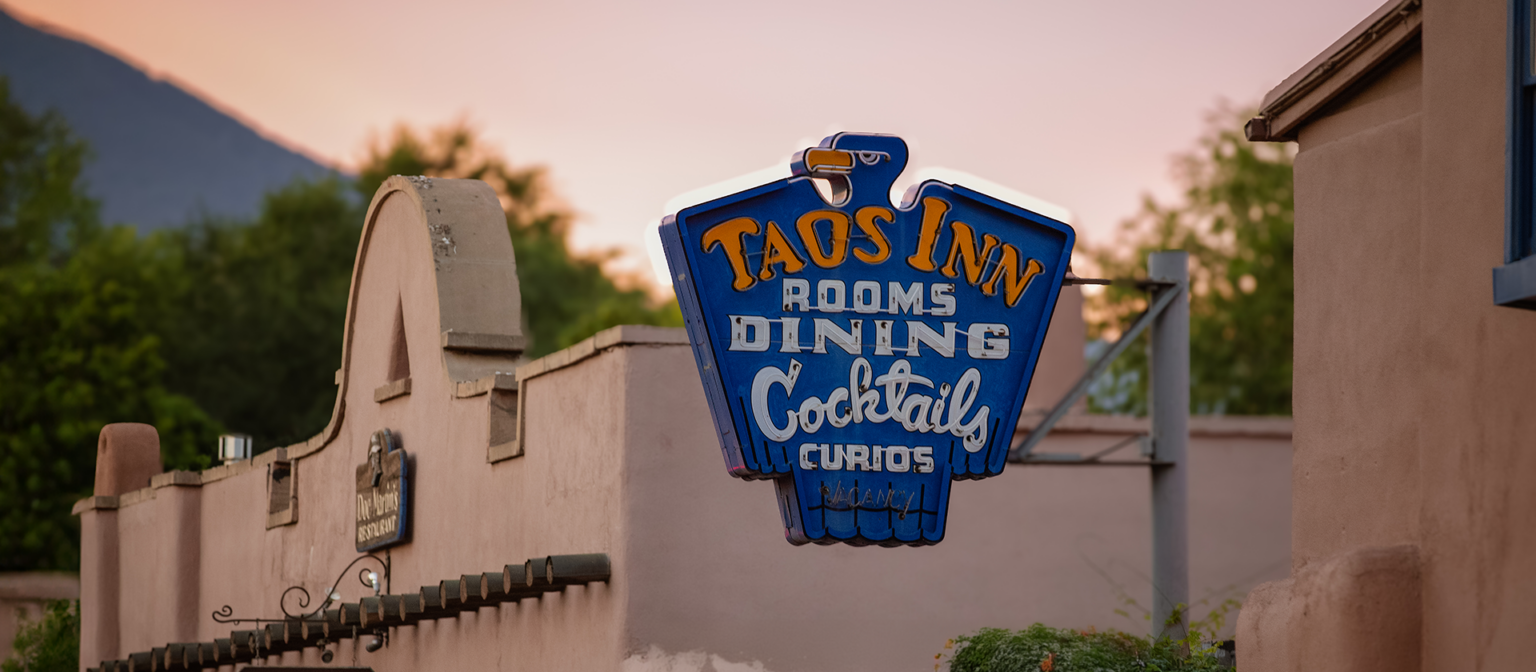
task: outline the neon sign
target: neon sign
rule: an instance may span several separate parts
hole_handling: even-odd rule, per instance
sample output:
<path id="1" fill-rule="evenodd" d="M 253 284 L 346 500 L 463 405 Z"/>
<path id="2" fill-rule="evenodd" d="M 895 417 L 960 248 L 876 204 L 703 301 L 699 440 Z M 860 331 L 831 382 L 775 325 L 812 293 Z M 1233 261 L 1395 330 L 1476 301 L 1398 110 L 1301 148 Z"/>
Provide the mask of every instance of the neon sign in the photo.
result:
<path id="1" fill-rule="evenodd" d="M 928 180 L 910 189 L 899 208 L 890 203 L 889 190 L 907 164 L 907 146 L 898 136 L 842 133 L 796 155 L 790 177 L 685 209 L 663 221 L 661 238 L 729 472 L 743 479 L 773 479 L 789 542 L 927 546 L 943 539 L 951 482 L 1000 474 L 1074 244 L 1074 231 L 1064 223 L 957 185 Z M 812 180 L 827 180 L 833 198 L 824 198 Z"/>

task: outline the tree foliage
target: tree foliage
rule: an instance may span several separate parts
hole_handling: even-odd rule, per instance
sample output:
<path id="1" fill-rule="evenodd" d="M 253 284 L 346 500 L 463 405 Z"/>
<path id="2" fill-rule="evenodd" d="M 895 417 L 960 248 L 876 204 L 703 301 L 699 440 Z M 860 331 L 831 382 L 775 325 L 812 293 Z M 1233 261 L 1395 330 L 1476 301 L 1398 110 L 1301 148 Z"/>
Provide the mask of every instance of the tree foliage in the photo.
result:
<path id="1" fill-rule="evenodd" d="M 14 651 L 13 655 L 0 664 L 0 672 L 74 672 L 79 669 L 80 627 L 79 601 L 51 600 L 45 603 L 42 618 L 36 621 L 22 621 L 21 626 L 12 644 Z"/>
<path id="2" fill-rule="evenodd" d="M 1180 203 L 1166 206 L 1146 197 L 1140 213 L 1122 224 L 1120 241 L 1088 252 L 1105 278 L 1144 278 L 1148 252 L 1180 248 L 1190 253 L 1191 400 L 1194 412 L 1265 415 L 1290 413 L 1293 332 L 1293 234 L 1292 145 L 1249 143 L 1242 135 L 1240 122 L 1251 115 L 1223 107 L 1211 117 L 1196 150 L 1176 160 L 1176 170 L 1184 189 Z M 1146 347 L 1132 347 L 1112 367 L 1105 380 L 1097 381 L 1090 402 L 1097 412 L 1146 413 Z M 1090 337 L 1112 340 L 1146 307 L 1146 294 L 1131 286 L 1116 285 L 1089 299 Z"/>
<path id="3" fill-rule="evenodd" d="M 0 186 L 0 230 L 6 262 L 0 265 L 0 464 L 0 571 L 31 569 L 74 569 L 78 564 L 78 521 L 69 513 L 72 503 L 92 492 L 97 436 L 102 425 L 113 422 L 154 423 L 161 434 L 163 461 L 178 468 L 207 464 L 197 448 L 211 443 L 219 428 L 191 399 L 168 390 L 165 381 L 164 341 L 153 326 L 159 295 L 154 276 L 154 258 L 126 228 L 100 229 L 95 222 L 95 205 L 76 184 L 84 148 L 53 116 L 30 117 L 7 99 L 0 96 L 0 145 L 4 145 Z"/>
<path id="4" fill-rule="evenodd" d="M 120 227 L 106 232 L 57 268 L 41 263 L 0 268 L 0 338 L 7 351 L 0 364 L 0 494 L 0 569 L 73 569 L 77 563 L 78 521 L 69 513 L 73 502 L 92 493 L 98 432 L 112 422 L 140 422 L 155 425 L 160 435 L 163 462 L 177 468 L 208 466 L 207 451 L 220 427 L 189 398 L 167 390 L 161 338 L 151 325 L 156 290 L 132 231 Z"/>
<path id="5" fill-rule="evenodd" d="M 73 134 L 59 115 L 51 111 L 40 115 L 30 115 L 11 99 L 8 80 L 0 76 L 0 266 L 22 262 L 57 261 L 72 247 L 97 229 L 97 204 L 76 187 L 88 153 L 85 143 Z"/>
<path id="6" fill-rule="evenodd" d="M 142 245 L 155 251 L 156 283 L 162 300 L 156 326 L 166 344 L 167 388 L 197 400 L 199 405 L 229 428 L 254 436 L 257 451 L 302 442 L 320 431 L 330 419 L 336 394 L 334 374 L 340 362 L 348 291 L 361 228 L 362 213 L 339 178 L 311 182 L 299 181 L 265 196 L 260 214 L 253 222 L 230 222 L 204 218 L 183 229 L 159 231 Z"/>
<path id="7" fill-rule="evenodd" d="M 949 661 L 950 672 L 1213 672 L 1224 668 L 1214 649 L 1185 653 L 1186 642 L 1167 639 L 1155 640 L 1115 631 L 1100 632 L 1058 629 L 1036 624 L 1024 630 L 1010 631 L 1005 629 L 983 628 L 975 634 L 956 638 Z"/>

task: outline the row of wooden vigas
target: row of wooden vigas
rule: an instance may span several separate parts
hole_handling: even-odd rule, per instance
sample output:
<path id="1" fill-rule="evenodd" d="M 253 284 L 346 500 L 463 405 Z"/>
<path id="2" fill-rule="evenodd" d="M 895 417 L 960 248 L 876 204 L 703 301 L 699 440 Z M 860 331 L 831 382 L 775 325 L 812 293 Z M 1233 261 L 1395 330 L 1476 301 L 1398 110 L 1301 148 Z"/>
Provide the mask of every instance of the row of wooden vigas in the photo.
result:
<path id="1" fill-rule="evenodd" d="M 611 576 L 611 562 L 607 553 L 534 557 L 522 563 L 505 565 L 501 571 L 462 575 L 408 594 L 388 594 L 365 597 L 357 602 L 334 604 L 328 601 L 321 609 L 296 617 L 268 622 L 260 629 L 232 631 L 229 638 L 217 638 L 213 642 L 173 643 L 147 651 L 132 653 L 126 659 L 103 661 L 99 667 L 87 668 L 92 672 L 137 672 L 216 669 L 222 666 L 245 663 L 268 656 L 311 648 L 325 648 L 335 641 L 373 635 L 380 643 L 388 628 L 415 624 L 421 621 L 455 617 L 459 614 L 563 591 L 567 587 L 608 581 Z M 376 651 L 379 645 L 369 645 L 368 651 Z"/>

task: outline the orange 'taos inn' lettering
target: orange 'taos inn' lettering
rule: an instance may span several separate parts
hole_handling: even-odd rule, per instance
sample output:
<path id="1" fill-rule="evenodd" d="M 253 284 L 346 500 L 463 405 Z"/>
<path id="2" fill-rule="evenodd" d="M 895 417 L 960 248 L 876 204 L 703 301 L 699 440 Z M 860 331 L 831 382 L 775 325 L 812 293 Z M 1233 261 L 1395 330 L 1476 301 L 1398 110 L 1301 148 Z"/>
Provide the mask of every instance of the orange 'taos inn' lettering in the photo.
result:
<path id="1" fill-rule="evenodd" d="M 743 479 L 774 479 L 787 537 L 792 543 L 926 545 L 943 539 L 951 482 L 1001 474 L 1073 246 L 1075 233 L 1068 225 L 960 186 L 929 180 L 909 190 L 900 208 L 891 205 L 888 191 L 907 163 L 907 146 L 896 136 L 841 133 L 794 157 L 794 176 L 686 209 L 664 220 L 660 234 L 729 472 Z M 812 178 L 831 181 L 834 203 L 823 198 Z"/>

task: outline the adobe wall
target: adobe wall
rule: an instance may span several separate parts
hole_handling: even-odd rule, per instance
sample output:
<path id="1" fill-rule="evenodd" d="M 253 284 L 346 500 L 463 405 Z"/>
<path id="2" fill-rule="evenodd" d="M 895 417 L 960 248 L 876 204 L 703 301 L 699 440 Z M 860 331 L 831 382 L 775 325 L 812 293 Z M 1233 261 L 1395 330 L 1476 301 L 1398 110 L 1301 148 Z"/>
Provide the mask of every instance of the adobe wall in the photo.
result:
<path id="1" fill-rule="evenodd" d="M 1490 270 L 1504 263 L 1508 16 L 1504 0 L 1425 0 L 1422 6 L 1422 48 L 1302 128 L 1296 170 L 1295 566 L 1293 580 L 1260 588 L 1239 635 L 1239 656 L 1256 671 L 1315 669 L 1324 664 L 1353 669 L 1512 670 L 1530 667 L 1526 637 L 1536 624 L 1536 457 L 1530 448 L 1535 435 L 1536 351 L 1530 347 L 1536 313 L 1494 305 Z"/>
<path id="2" fill-rule="evenodd" d="M 1536 420 L 1536 350 L 1531 347 L 1536 328 L 1536 312 L 1495 306 L 1491 299 L 1490 269 L 1503 263 L 1504 243 L 1507 3 L 1500 0 L 1430 0 L 1425 6 L 1423 217 L 1418 233 L 1423 253 L 1416 269 L 1422 306 L 1417 388 L 1419 459 L 1424 478 L 1422 518 L 1424 669 L 1522 670 L 1530 666 L 1529 633 L 1536 629 L 1536 574 Z"/>
<path id="3" fill-rule="evenodd" d="M 1421 240 L 1410 232 L 1419 230 L 1422 150 L 1421 77 L 1423 58 L 1415 53 L 1301 131 L 1295 165 L 1295 331 L 1293 407 L 1295 426 L 1293 562 L 1296 570 L 1354 547 L 1416 542 L 1419 532 L 1420 481 L 1418 425 L 1422 421 L 1417 401 L 1422 373 L 1419 330 L 1423 313 Z"/>

